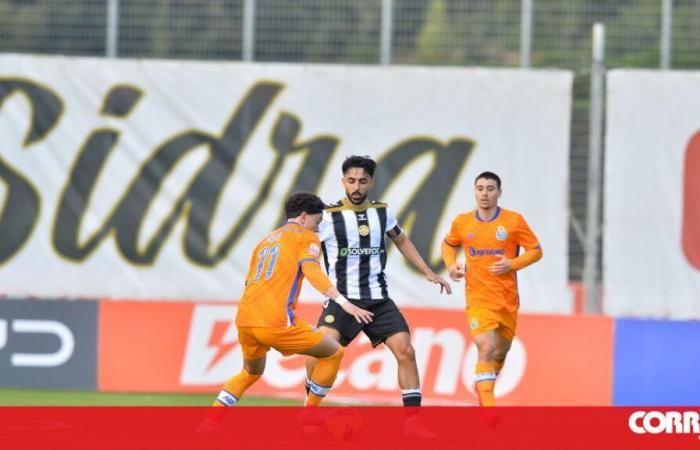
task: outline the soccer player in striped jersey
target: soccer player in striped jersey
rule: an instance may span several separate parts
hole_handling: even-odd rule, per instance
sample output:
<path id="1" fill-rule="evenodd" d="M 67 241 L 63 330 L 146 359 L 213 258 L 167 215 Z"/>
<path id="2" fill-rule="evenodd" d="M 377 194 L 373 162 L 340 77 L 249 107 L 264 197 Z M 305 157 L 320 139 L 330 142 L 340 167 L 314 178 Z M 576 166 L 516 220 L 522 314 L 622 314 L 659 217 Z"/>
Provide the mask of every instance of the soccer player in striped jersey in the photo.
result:
<path id="1" fill-rule="evenodd" d="M 494 406 L 494 389 L 497 376 L 503 365 L 515 334 L 519 301 L 516 272 L 541 259 L 543 253 L 537 238 L 521 214 L 497 206 L 502 193 L 500 179 L 494 172 L 482 172 L 475 180 L 476 209 L 458 216 L 453 220 L 450 231 L 445 238 L 441 248 L 443 259 L 452 279 L 456 281 L 466 279 L 466 310 L 473 338 L 478 350 L 478 359 L 476 367 L 475 389 L 482 406 Z M 457 251 L 460 246 L 465 249 L 466 267 L 457 261 Z M 520 246 L 526 251 L 519 256 Z"/>
<path id="2" fill-rule="evenodd" d="M 325 335 L 296 315 L 297 300 L 303 279 L 307 278 L 314 288 L 333 301 L 346 314 L 358 323 L 367 324 L 372 322 L 372 313 L 362 309 L 349 302 L 334 286 L 320 268 L 320 243 L 315 233 L 322 218 L 324 204 L 316 195 L 302 192 L 292 195 L 285 204 L 287 223 L 264 237 L 256 247 L 252 255 L 243 296 L 238 306 L 236 324 L 243 355 L 243 367 L 240 373 L 232 378 L 224 385 L 213 406 L 232 406 L 236 404 L 244 392 L 262 376 L 265 366 L 266 354 L 272 347 L 284 355 L 301 354 L 316 357 L 319 361 L 309 379 L 311 388 L 306 400 L 306 406 L 317 406 L 331 387 L 336 377 L 344 350 L 336 341 Z"/>
<path id="3" fill-rule="evenodd" d="M 387 279 L 385 272 L 387 239 L 391 239 L 403 256 L 424 274 L 427 280 L 440 286 L 440 291 L 451 295 L 451 288 L 445 280 L 430 269 L 413 244 L 401 229 L 393 213 L 387 204 L 368 200 L 368 194 L 372 187 L 376 164 L 371 158 L 360 156 L 350 156 L 342 164 L 342 183 L 347 197 L 327 207 L 319 228 L 319 236 L 322 243 L 326 268 L 330 278 L 335 284 L 341 294 L 348 298 L 350 302 L 373 313 L 373 321 L 369 323 L 358 323 L 334 301 L 327 301 L 316 326 L 324 333 L 346 347 L 361 331 L 366 334 L 374 348 L 383 342 L 392 352 L 398 362 L 398 383 L 401 389 L 403 405 L 408 406 L 420 406 L 422 399 L 414 349 L 411 343 L 407 322 L 389 295 Z M 419 426 L 417 414 L 414 421 L 407 420 L 407 434 L 413 434 L 417 437 L 427 437 L 433 434 Z M 307 373 L 311 374 L 317 361 L 310 359 L 307 365 Z"/>

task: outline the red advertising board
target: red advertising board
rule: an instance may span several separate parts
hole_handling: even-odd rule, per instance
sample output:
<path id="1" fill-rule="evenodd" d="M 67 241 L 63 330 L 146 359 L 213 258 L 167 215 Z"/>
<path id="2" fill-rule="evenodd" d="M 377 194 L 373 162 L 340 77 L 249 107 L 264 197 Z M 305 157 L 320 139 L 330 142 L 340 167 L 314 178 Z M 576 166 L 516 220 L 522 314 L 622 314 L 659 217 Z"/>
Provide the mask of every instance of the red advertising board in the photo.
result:
<path id="1" fill-rule="evenodd" d="M 241 369 L 241 353 L 233 320 L 236 310 L 235 303 L 200 304 L 196 303 L 101 301 L 98 389 L 112 391 L 216 392 L 225 381 Z M 613 320 L 602 317 L 521 315 L 515 340 L 496 387 L 496 395 L 500 405 L 607 405 L 611 404 Z M 477 351 L 468 332 L 464 311 L 402 308 L 411 328 L 425 404 L 440 405 L 474 404 L 476 399 L 471 388 Z M 400 404 L 395 360 L 384 345 L 374 349 L 362 334 L 346 351 L 338 379 L 329 398 L 346 402 Z M 304 356 L 284 358 L 275 351 L 270 351 L 264 377 L 250 390 L 250 394 L 303 398 Z M 311 322 L 320 313 L 320 305 L 300 304 L 300 315 Z"/>
<path id="2" fill-rule="evenodd" d="M 700 132 L 694 134 L 687 145 L 684 164 L 683 191 L 683 209 L 682 242 L 684 253 L 688 261 L 696 270 L 700 270 Z"/>

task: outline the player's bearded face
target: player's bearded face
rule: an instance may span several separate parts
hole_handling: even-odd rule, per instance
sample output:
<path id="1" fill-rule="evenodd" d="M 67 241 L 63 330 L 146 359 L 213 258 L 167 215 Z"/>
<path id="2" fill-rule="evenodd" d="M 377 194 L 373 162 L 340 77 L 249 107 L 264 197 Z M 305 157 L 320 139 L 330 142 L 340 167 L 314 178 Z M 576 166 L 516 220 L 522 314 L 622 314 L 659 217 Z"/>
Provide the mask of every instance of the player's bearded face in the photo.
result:
<path id="1" fill-rule="evenodd" d="M 488 210 L 497 206 L 501 194 L 501 190 L 499 189 L 495 180 L 481 178 L 475 182 L 475 199 L 478 207 L 482 209 Z"/>
<path id="2" fill-rule="evenodd" d="M 357 205 L 364 203 L 367 198 L 369 192 L 373 185 L 373 179 L 361 168 L 349 168 L 342 179 L 342 182 L 346 193 L 346 197 L 354 204 Z"/>

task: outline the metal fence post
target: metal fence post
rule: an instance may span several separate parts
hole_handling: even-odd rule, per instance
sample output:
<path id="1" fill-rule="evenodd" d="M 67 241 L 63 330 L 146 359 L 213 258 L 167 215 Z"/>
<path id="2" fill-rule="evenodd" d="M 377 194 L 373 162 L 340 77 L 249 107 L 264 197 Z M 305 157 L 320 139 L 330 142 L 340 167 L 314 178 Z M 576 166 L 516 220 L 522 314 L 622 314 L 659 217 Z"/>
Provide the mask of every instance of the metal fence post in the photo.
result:
<path id="1" fill-rule="evenodd" d="M 254 61 L 254 55 L 255 25 L 255 0 L 244 0 L 243 9 L 243 25 L 242 48 L 242 57 L 243 61 Z"/>
<path id="2" fill-rule="evenodd" d="M 521 25 L 520 48 L 520 67 L 531 67 L 531 53 L 533 6 L 533 0 L 521 0 Z"/>
<path id="3" fill-rule="evenodd" d="M 119 18 L 119 0 L 107 0 L 106 34 L 105 49 L 105 56 L 111 58 L 117 57 L 118 53 L 118 40 Z"/>
<path id="4" fill-rule="evenodd" d="M 672 49 L 672 32 L 673 10 L 673 0 L 662 0 L 661 32 L 660 33 L 660 68 L 666 70 L 671 69 Z"/>
<path id="5" fill-rule="evenodd" d="M 392 56 L 392 43 L 393 21 L 393 0 L 382 0 L 381 21 L 380 64 L 385 65 L 391 64 Z"/>
<path id="6" fill-rule="evenodd" d="M 598 264 L 599 254 L 598 241 L 601 229 L 600 214 L 600 208 L 602 180 L 603 123 L 605 69 L 604 65 L 605 31 L 604 25 L 600 23 L 594 23 L 593 29 L 592 64 L 591 72 L 589 142 L 587 192 L 587 221 L 584 254 L 583 278 L 585 290 L 585 310 L 587 314 L 593 314 L 600 313 L 600 307 L 598 285 Z"/>

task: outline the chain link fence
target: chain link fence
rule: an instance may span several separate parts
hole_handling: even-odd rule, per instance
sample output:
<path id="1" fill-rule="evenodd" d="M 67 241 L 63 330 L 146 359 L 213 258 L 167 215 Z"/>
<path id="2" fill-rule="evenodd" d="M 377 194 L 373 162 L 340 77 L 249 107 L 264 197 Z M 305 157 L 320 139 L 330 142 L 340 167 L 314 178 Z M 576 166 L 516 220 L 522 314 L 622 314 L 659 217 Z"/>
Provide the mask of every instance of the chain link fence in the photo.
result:
<path id="1" fill-rule="evenodd" d="M 700 67 L 700 2 L 692 0 L 428 0 L 165 0 L 0 0 L 0 52 L 13 52 L 100 56 L 113 53 L 121 57 L 203 59 L 365 64 L 379 63 L 509 67 L 525 64 L 536 68 L 547 67 L 565 68 L 575 72 L 570 161 L 570 200 L 573 219 L 585 224 L 587 180 L 589 93 L 591 57 L 591 30 L 593 23 L 600 22 L 606 25 L 606 66 L 611 67 L 659 67 L 665 57 L 670 68 L 693 69 Z M 583 252 L 580 240 L 572 227 L 570 231 L 570 279 L 580 280 L 583 266 Z M 664 23 L 670 26 L 667 39 L 662 31 Z M 110 29 L 114 37 L 110 44 Z"/>

